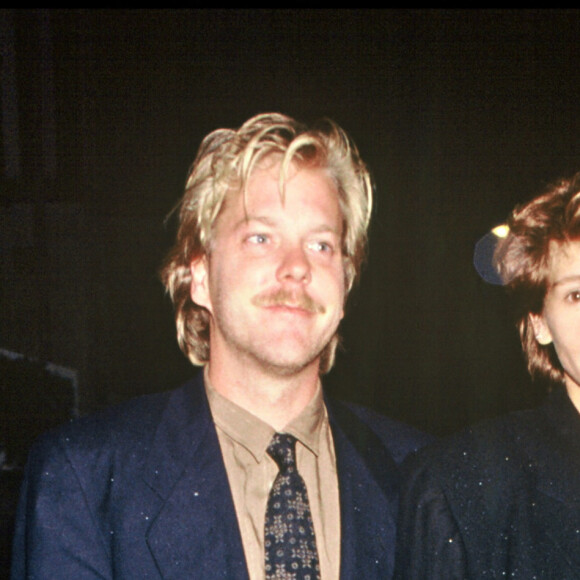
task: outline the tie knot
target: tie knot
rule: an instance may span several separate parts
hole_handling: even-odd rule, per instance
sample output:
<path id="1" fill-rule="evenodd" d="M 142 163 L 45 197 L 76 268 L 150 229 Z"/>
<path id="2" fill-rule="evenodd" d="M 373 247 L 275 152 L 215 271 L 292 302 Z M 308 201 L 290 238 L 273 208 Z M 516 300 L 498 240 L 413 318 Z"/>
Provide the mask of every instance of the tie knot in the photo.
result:
<path id="1" fill-rule="evenodd" d="M 295 466 L 295 450 L 296 438 L 290 434 L 284 433 L 276 433 L 273 437 L 267 449 L 267 452 L 277 464 L 280 470 L 283 471 Z"/>

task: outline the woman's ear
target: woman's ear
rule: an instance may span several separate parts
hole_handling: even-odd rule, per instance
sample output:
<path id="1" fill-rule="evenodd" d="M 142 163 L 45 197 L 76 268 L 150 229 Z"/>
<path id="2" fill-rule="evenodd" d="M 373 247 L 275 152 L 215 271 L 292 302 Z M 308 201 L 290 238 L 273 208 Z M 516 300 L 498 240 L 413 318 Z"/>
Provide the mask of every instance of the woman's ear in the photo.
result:
<path id="1" fill-rule="evenodd" d="M 543 315 L 544 314 L 529 314 L 529 320 L 533 328 L 535 337 L 537 342 L 541 345 L 546 345 L 550 344 L 553 340 L 551 333 Z"/>
<path id="2" fill-rule="evenodd" d="M 198 305 L 204 307 L 209 311 L 212 312 L 210 295 L 209 296 L 208 279 L 208 259 L 206 255 L 203 255 L 193 260 L 190 265 L 191 281 L 190 295 L 193 302 Z"/>

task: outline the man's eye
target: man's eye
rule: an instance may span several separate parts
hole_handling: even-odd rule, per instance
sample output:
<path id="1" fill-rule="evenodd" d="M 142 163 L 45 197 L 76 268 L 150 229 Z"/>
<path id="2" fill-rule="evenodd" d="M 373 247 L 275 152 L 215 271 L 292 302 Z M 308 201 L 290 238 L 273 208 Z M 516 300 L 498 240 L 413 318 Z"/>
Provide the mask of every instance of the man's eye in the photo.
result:
<path id="1" fill-rule="evenodd" d="M 315 242 L 311 242 L 309 245 L 310 249 L 311 249 L 316 252 L 323 253 L 330 253 L 334 250 L 331 244 L 327 242 L 321 241 L 317 241 Z"/>
<path id="2" fill-rule="evenodd" d="M 267 243 L 268 239 L 268 236 L 264 234 L 253 234 L 247 238 L 247 241 L 253 244 L 259 245 Z"/>
<path id="3" fill-rule="evenodd" d="M 567 299 L 572 302 L 580 302 L 580 290 L 576 290 L 571 292 L 567 295 Z"/>

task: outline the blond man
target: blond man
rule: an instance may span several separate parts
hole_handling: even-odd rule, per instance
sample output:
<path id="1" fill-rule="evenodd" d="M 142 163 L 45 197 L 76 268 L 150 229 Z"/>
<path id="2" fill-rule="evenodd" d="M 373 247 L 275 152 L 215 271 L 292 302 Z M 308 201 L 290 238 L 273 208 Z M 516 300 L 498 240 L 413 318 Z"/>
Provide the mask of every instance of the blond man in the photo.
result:
<path id="1" fill-rule="evenodd" d="M 194 365 L 203 367 L 192 381 L 177 390 L 140 399 L 100 415 L 81 420 L 42 440 L 31 454 L 19 515 L 13 577 L 112 578 L 311 578 L 390 578 L 393 569 L 398 463 L 421 442 L 413 430 L 362 409 L 329 400 L 323 393 L 320 377 L 332 367 L 347 296 L 360 271 L 372 205 L 370 176 L 353 143 L 340 128 L 328 120 L 310 129 L 279 113 L 251 118 L 237 130 L 220 129 L 205 137 L 192 167 L 180 205 L 178 238 L 162 269 L 162 279 L 174 304 L 179 345 Z"/>

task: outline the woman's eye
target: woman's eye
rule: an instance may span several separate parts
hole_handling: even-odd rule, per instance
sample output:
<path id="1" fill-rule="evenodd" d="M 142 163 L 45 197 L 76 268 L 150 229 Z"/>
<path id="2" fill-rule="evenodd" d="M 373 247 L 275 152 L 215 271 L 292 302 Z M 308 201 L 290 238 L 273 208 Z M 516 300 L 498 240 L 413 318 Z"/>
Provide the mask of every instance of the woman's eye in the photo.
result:
<path id="1" fill-rule="evenodd" d="M 567 299 L 572 302 L 580 302 L 580 290 L 576 290 L 571 292 L 567 295 Z"/>

